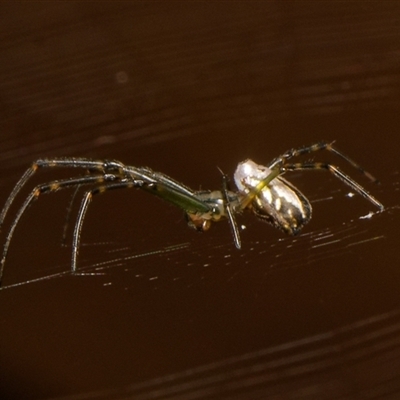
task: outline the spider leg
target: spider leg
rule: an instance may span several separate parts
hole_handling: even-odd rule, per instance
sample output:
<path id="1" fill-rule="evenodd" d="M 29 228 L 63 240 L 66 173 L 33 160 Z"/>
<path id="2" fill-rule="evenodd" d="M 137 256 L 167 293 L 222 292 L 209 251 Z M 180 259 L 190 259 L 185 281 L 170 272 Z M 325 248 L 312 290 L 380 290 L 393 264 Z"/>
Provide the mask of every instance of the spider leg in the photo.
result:
<path id="1" fill-rule="evenodd" d="M 355 191 L 368 200 L 382 211 L 385 207 L 358 183 L 349 176 L 340 170 L 337 166 L 327 163 L 322 163 L 318 162 L 314 163 L 308 162 L 306 163 L 283 164 L 282 168 L 284 171 L 305 170 L 326 170 L 330 172 L 337 178 L 341 180 Z"/>
<path id="2" fill-rule="evenodd" d="M 20 179 L 14 187 L 9 196 L 0 214 L 0 228 L 2 225 L 6 215 L 13 202 L 20 191 L 39 168 L 82 168 L 91 171 L 97 171 L 106 174 L 113 174 L 122 178 L 127 174 L 126 167 L 121 162 L 110 160 L 94 160 L 82 158 L 55 158 L 53 159 L 40 159 L 32 163 L 31 167 L 27 169 Z"/>
<path id="3" fill-rule="evenodd" d="M 74 192 L 71 197 L 67 208 L 66 213 L 63 231 L 61 243 L 63 244 L 61 245 L 65 245 L 66 241 L 67 232 L 70 221 L 73 205 L 80 188 L 80 184 L 75 188 Z"/>
<path id="4" fill-rule="evenodd" d="M 37 200 L 40 195 L 46 193 L 54 192 L 58 190 L 72 186 L 101 183 L 105 181 L 108 177 L 101 175 L 95 176 L 87 176 L 76 178 L 54 181 L 36 186 L 27 197 L 22 205 L 19 209 L 9 229 L 3 249 L 2 258 L 0 262 L 0 287 L 3 275 L 4 267 L 10 243 L 15 229 L 18 224 L 20 219 L 24 213 L 35 200 Z"/>
<path id="5" fill-rule="evenodd" d="M 86 192 L 83 197 L 79 211 L 77 217 L 73 235 L 72 252 L 71 272 L 75 274 L 77 267 L 77 258 L 79 250 L 81 234 L 84 218 L 86 214 L 88 208 L 92 200 L 94 195 L 103 193 L 108 190 L 128 188 L 140 188 L 146 185 L 149 186 L 154 184 L 152 183 L 148 183 L 141 180 L 131 180 L 115 183 L 111 183 L 101 186 L 95 188 Z"/>
<path id="6" fill-rule="evenodd" d="M 292 158 L 304 155 L 323 150 L 326 150 L 338 156 L 347 162 L 355 168 L 369 179 L 374 182 L 378 182 L 378 180 L 370 173 L 363 168 L 351 158 L 333 146 L 334 141 L 329 143 L 323 141 L 311 145 L 289 150 L 280 156 L 275 159 L 269 164 L 269 168 L 273 168 L 276 166 L 281 166 L 286 163 L 286 161 Z"/>
<path id="7" fill-rule="evenodd" d="M 241 249 L 241 240 L 239 230 L 234 215 L 232 206 L 228 196 L 229 184 L 228 178 L 226 174 L 222 170 L 218 168 L 222 175 L 222 194 L 228 219 L 231 229 L 235 245 L 237 249 Z"/>
<path id="8" fill-rule="evenodd" d="M 1 227 L 4 221 L 4 219 L 9 209 L 15 198 L 19 192 L 32 175 L 36 172 L 37 168 L 38 168 L 36 164 L 34 163 L 29 169 L 28 168 L 14 187 L 9 196 L 1 212 L 0 217 L 0 227 Z"/>

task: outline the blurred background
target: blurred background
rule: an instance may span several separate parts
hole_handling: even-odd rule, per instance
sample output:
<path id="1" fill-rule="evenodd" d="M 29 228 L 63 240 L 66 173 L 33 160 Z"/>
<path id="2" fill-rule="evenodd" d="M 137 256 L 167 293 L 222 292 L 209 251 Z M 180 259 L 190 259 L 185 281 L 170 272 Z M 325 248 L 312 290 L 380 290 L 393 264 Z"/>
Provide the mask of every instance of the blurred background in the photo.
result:
<path id="1" fill-rule="evenodd" d="M 61 245 L 67 212 L 73 191 L 64 190 L 43 196 L 23 216 L 11 242 L 0 298 L 0 398 L 128 399 L 398 399 L 400 395 L 400 259 L 398 249 L 399 202 L 400 6 L 397 2 L 201 2 L 163 2 L 9 2 L 0 4 L 0 114 L 0 200 L 3 204 L 21 175 L 37 158 L 69 156 L 119 160 L 127 165 L 146 166 L 169 175 L 194 189 L 220 189 L 222 178 L 217 166 L 231 177 L 238 162 L 250 158 L 264 165 L 286 150 L 324 140 L 331 141 L 380 180 L 379 186 L 333 155 L 321 152 L 303 158 L 338 164 L 386 206 L 383 214 L 327 172 L 306 171 L 286 175 L 311 201 L 314 217 L 299 237 L 288 237 L 247 213 L 238 217 L 244 249 L 235 250 L 228 223 L 216 224 L 204 235 L 188 230 L 182 211 L 137 190 L 111 191 L 95 198 L 85 218 L 78 267 L 85 275 L 73 276 L 70 271 L 72 227 L 80 201 L 74 201 L 65 245 Z M 36 184 L 77 175 L 77 170 L 40 170 L 21 193 L 7 217 L 1 236 L 3 241 L 18 207 Z"/>

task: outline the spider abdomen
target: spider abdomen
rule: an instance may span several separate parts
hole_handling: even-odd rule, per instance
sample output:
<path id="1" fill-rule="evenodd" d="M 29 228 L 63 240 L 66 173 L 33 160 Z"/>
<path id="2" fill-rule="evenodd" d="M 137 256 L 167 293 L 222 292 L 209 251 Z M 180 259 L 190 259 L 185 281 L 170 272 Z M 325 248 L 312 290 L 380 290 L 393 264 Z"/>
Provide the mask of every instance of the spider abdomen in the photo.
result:
<path id="1" fill-rule="evenodd" d="M 245 194 L 254 191 L 254 196 L 248 207 L 253 211 L 256 216 L 288 234 L 293 235 L 298 234 L 304 225 L 311 219 L 312 209 L 311 205 L 307 198 L 295 187 L 291 183 L 279 176 L 273 179 L 267 184 L 260 188 L 259 186 L 261 182 L 269 177 L 273 170 L 265 166 L 259 165 L 251 160 L 247 160 L 239 163 L 234 175 L 235 183 L 239 190 Z"/>

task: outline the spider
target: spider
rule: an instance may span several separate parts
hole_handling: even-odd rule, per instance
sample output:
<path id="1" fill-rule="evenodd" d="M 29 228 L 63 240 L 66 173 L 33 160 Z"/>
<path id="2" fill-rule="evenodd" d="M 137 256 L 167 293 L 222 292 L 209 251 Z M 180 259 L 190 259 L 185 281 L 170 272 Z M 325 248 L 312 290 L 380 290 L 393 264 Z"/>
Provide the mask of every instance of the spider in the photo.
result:
<path id="1" fill-rule="evenodd" d="M 235 246 L 240 250 L 241 244 L 239 232 L 234 215 L 249 209 L 260 219 L 266 221 L 290 235 L 296 235 L 311 218 L 312 208 L 308 199 L 295 187 L 281 176 L 287 172 L 298 170 L 327 170 L 382 211 L 385 207 L 358 183 L 331 163 L 311 162 L 288 163 L 291 158 L 323 150 L 327 150 L 345 160 L 372 181 L 377 181 L 374 177 L 363 169 L 353 160 L 327 142 L 320 142 L 311 145 L 289 150 L 271 161 L 267 166 L 259 165 L 249 159 L 239 163 L 234 174 L 234 180 L 238 190 L 233 192 L 229 187 L 228 177 L 222 172 L 222 186 L 220 190 L 212 191 L 195 191 L 162 173 L 154 171 L 147 167 L 127 166 L 116 160 L 95 160 L 83 158 L 67 158 L 39 159 L 26 170 L 11 192 L 0 215 L 0 228 L 16 197 L 32 175 L 40 168 L 79 168 L 85 170 L 85 174 L 67 179 L 57 180 L 37 185 L 29 194 L 15 215 L 6 237 L 0 267 L 0 284 L 11 240 L 18 222 L 29 206 L 42 194 L 72 187 L 79 188 L 84 185 L 92 186 L 84 194 L 77 216 L 72 239 L 72 249 L 71 272 L 75 273 L 77 269 L 77 260 L 83 222 L 89 205 L 95 195 L 112 189 L 133 188 L 142 189 L 171 203 L 183 210 L 189 226 L 199 231 L 207 231 L 210 227 L 211 223 L 227 219 L 230 225 Z"/>

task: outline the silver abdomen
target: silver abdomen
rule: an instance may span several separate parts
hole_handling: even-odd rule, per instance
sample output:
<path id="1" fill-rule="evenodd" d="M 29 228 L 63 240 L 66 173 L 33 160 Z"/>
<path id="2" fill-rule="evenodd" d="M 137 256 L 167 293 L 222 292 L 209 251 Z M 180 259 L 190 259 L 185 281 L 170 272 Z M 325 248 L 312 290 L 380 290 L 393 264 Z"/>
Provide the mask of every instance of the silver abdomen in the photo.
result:
<path id="1" fill-rule="evenodd" d="M 312 211 L 311 205 L 305 196 L 295 187 L 289 182 L 280 176 L 278 176 L 259 190 L 255 195 L 251 203 L 251 207 L 256 216 L 289 234 L 294 235 L 298 233 L 306 223 L 310 220 Z M 256 187 L 271 174 L 272 170 L 265 166 L 257 164 L 249 159 L 238 164 L 237 168 L 234 174 L 234 180 L 236 185 L 240 192 L 247 194 Z"/>

